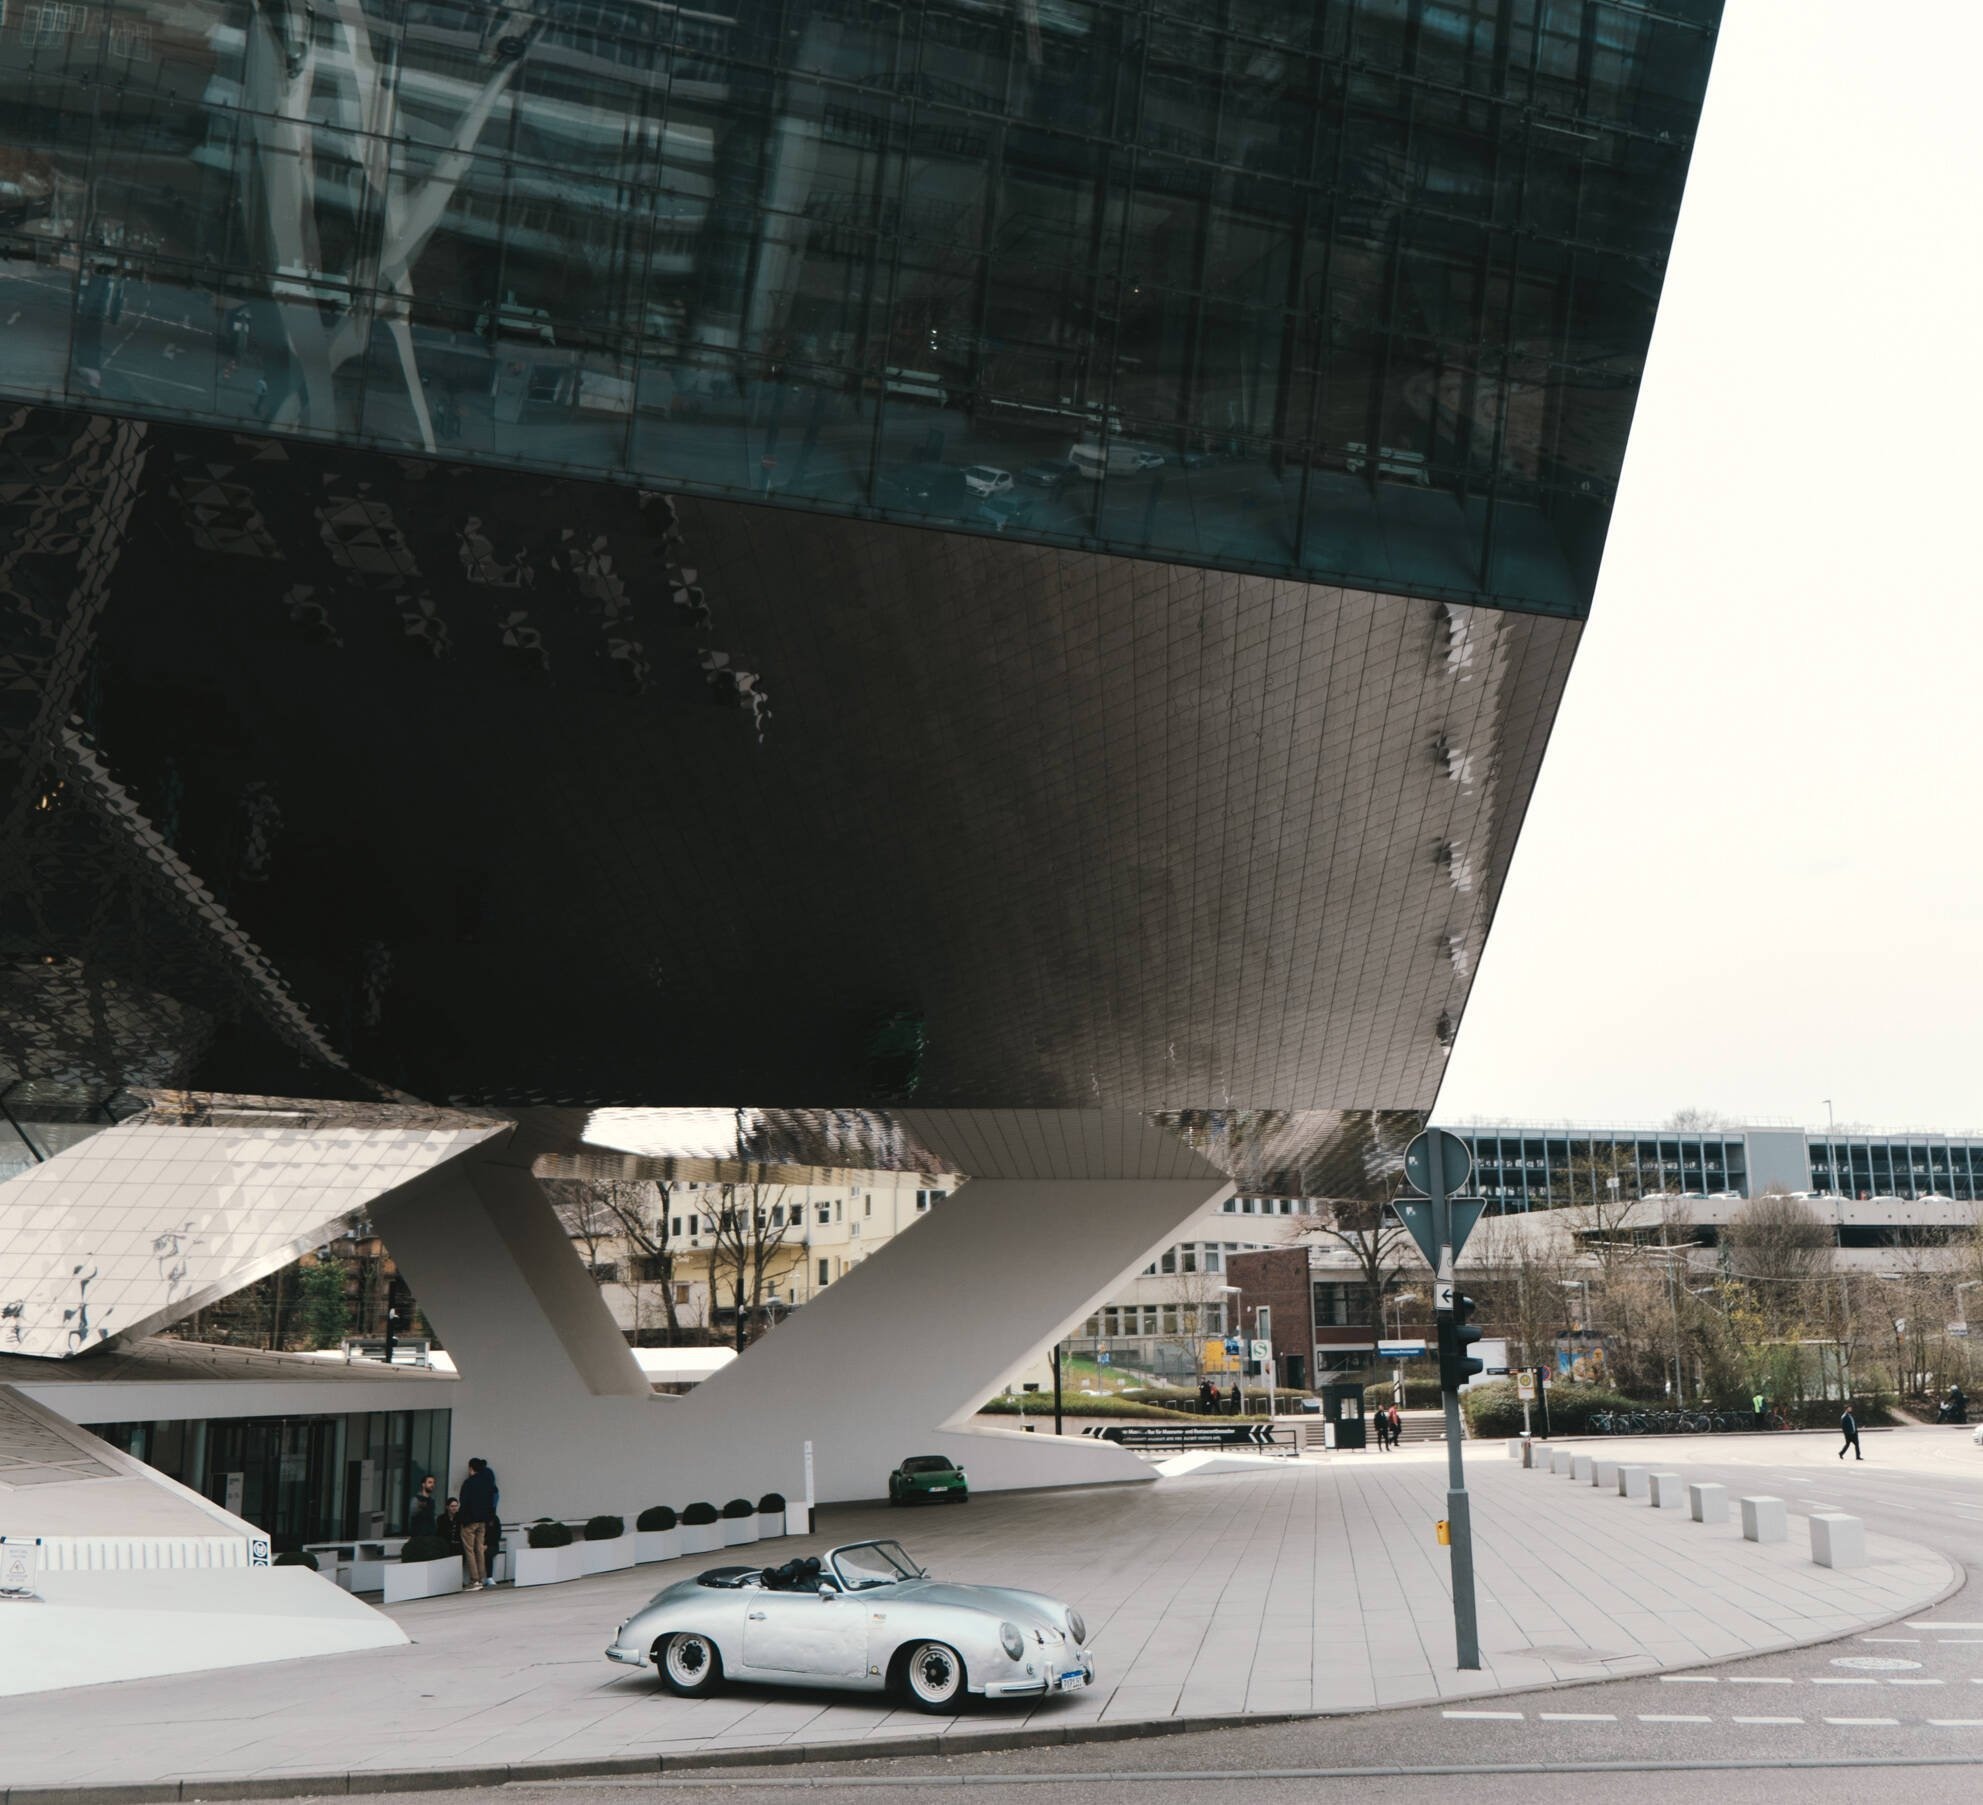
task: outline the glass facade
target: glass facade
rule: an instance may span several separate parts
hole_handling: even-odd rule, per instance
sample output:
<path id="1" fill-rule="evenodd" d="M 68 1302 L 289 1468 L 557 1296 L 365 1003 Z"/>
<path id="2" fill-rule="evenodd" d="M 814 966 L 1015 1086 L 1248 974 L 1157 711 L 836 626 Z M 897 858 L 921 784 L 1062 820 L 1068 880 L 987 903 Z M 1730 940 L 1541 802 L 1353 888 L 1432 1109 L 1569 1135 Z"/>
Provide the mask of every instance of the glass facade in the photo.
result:
<path id="1" fill-rule="evenodd" d="M 1591 595 L 1710 62 L 1720 0 L 758 0 L 701 11 L 643 0 L 535 0 L 509 9 L 447 0 L 8 0 L 0 38 L 0 392 L 584 475 L 1574 616 Z"/>
<path id="2" fill-rule="evenodd" d="M 1507 1212 L 1564 1205 L 1625 1202 L 1653 1193 L 1708 1195 L 1748 1190 L 1747 1144 L 1741 1131 L 1643 1133 L 1516 1128 L 1496 1130 L 1457 1130 L 1474 1151 L 1474 1170 L 1469 1190 L 1488 1201 L 1490 1212 Z"/>
<path id="3" fill-rule="evenodd" d="M 92 1426 L 93 1433 L 267 1531 L 278 1553 L 307 1543 L 359 1536 L 404 1535 L 414 1495 L 428 1473 L 435 1475 L 443 1498 L 450 1492 L 450 1410 L 432 1409 L 305 1416 L 111 1423 Z"/>
<path id="4" fill-rule="evenodd" d="M 1890 1196 L 1914 1198 L 1933 1195 L 1965 1201 L 1983 1200 L 1983 1141 L 1924 1136 L 1913 1137 L 1813 1136 L 1808 1147 L 1813 1189 L 1851 1198 Z"/>

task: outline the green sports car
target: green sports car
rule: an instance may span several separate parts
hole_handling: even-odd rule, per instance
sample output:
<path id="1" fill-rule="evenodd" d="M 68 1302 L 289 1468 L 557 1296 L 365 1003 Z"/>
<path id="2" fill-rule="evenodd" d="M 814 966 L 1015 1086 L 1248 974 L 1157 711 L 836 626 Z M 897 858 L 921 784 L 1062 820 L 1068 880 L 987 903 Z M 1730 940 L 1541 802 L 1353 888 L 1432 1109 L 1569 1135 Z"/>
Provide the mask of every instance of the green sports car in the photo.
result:
<path id="1" fill-rule="evenodd" d="M 968 1484 L 965 1472 L 945 1457 L 932 1455 L 907 1457 L 889 1476 L 889 1500 L 892 1505 L 902 1505 L 914 1501 L 935 1499 L 962 1502 L 968 1501 Z"/>

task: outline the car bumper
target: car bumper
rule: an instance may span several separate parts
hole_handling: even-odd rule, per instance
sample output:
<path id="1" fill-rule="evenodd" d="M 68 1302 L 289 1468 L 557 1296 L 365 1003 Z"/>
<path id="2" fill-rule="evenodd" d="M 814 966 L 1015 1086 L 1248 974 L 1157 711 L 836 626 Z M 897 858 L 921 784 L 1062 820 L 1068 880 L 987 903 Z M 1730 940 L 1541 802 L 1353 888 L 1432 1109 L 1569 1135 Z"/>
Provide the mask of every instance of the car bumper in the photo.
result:
<path id="1" fill-rule="evenodd" d="M 618 1663 L 636 1667 L 645 1667 L 646 1659 L 642 1651 L 617 1644 L 607 1646 L 604 1652 L 608 1659 Z"/>
<path id="2" fill-rule="evenodd" d="M 1093 1686 L 1094 1680 L 1093 1662 L 1084 1656 L 1079 1667 L 1041 1678 L 989 1683 L 984 1689 L 984 1696 L 991 1698 L 1022 1696 L 1046 1696 L 1077 1692 Z"/>

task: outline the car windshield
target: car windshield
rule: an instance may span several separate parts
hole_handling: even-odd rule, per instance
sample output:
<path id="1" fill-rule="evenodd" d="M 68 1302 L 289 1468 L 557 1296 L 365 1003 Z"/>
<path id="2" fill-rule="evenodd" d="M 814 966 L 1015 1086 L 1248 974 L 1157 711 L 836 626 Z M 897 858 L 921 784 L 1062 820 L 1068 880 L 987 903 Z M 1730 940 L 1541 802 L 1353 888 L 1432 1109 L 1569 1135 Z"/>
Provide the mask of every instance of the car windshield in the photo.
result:
<path id="1" fill-rule="evenodd" d="M 932 1456 L 921 1456 L 904 1459 L 901 1469 L 908 1474 L 931 1473 L 946 1473 L 952 1471 L 952 1464 L 946 1457 Z"/>
<path id="2" fill-rule="evenodd" d="M 858 1543 L 835 1550 L 831 1556 L 831 1562 L 844 1590 L 852 1592 L 923 1576 L 923 1572 L 894 1540 Z"/>

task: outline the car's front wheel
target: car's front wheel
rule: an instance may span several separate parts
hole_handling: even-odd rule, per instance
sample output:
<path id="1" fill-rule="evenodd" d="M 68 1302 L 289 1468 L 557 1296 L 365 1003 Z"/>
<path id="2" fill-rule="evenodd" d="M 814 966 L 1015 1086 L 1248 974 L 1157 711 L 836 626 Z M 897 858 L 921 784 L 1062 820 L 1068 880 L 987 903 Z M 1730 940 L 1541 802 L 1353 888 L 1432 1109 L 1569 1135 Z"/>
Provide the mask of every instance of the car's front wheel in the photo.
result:
<path id="1" fill-rule="evenodd" d="M 664 1685 L 669 1691 L 684 1697 L 705 1697 L 714 1692 L 720 1684 L 722 1673 L 720 1653 L 711 1639 L 697 1632 L 678 1632 L 666 1638 L 657 1649 L 656 1659 Z"/>
<path id="2" fill-rule="evenodd" d="M 950 1714 L 960 1709 L 967 1694 L 966 1675 L 962 1659 L 952 1647 L 939 1642 L 929 1641 L 910 1645 L 902 1659 L 902 1684 L 908 1700 L 916 1709 L 933 1714 Z"/>

